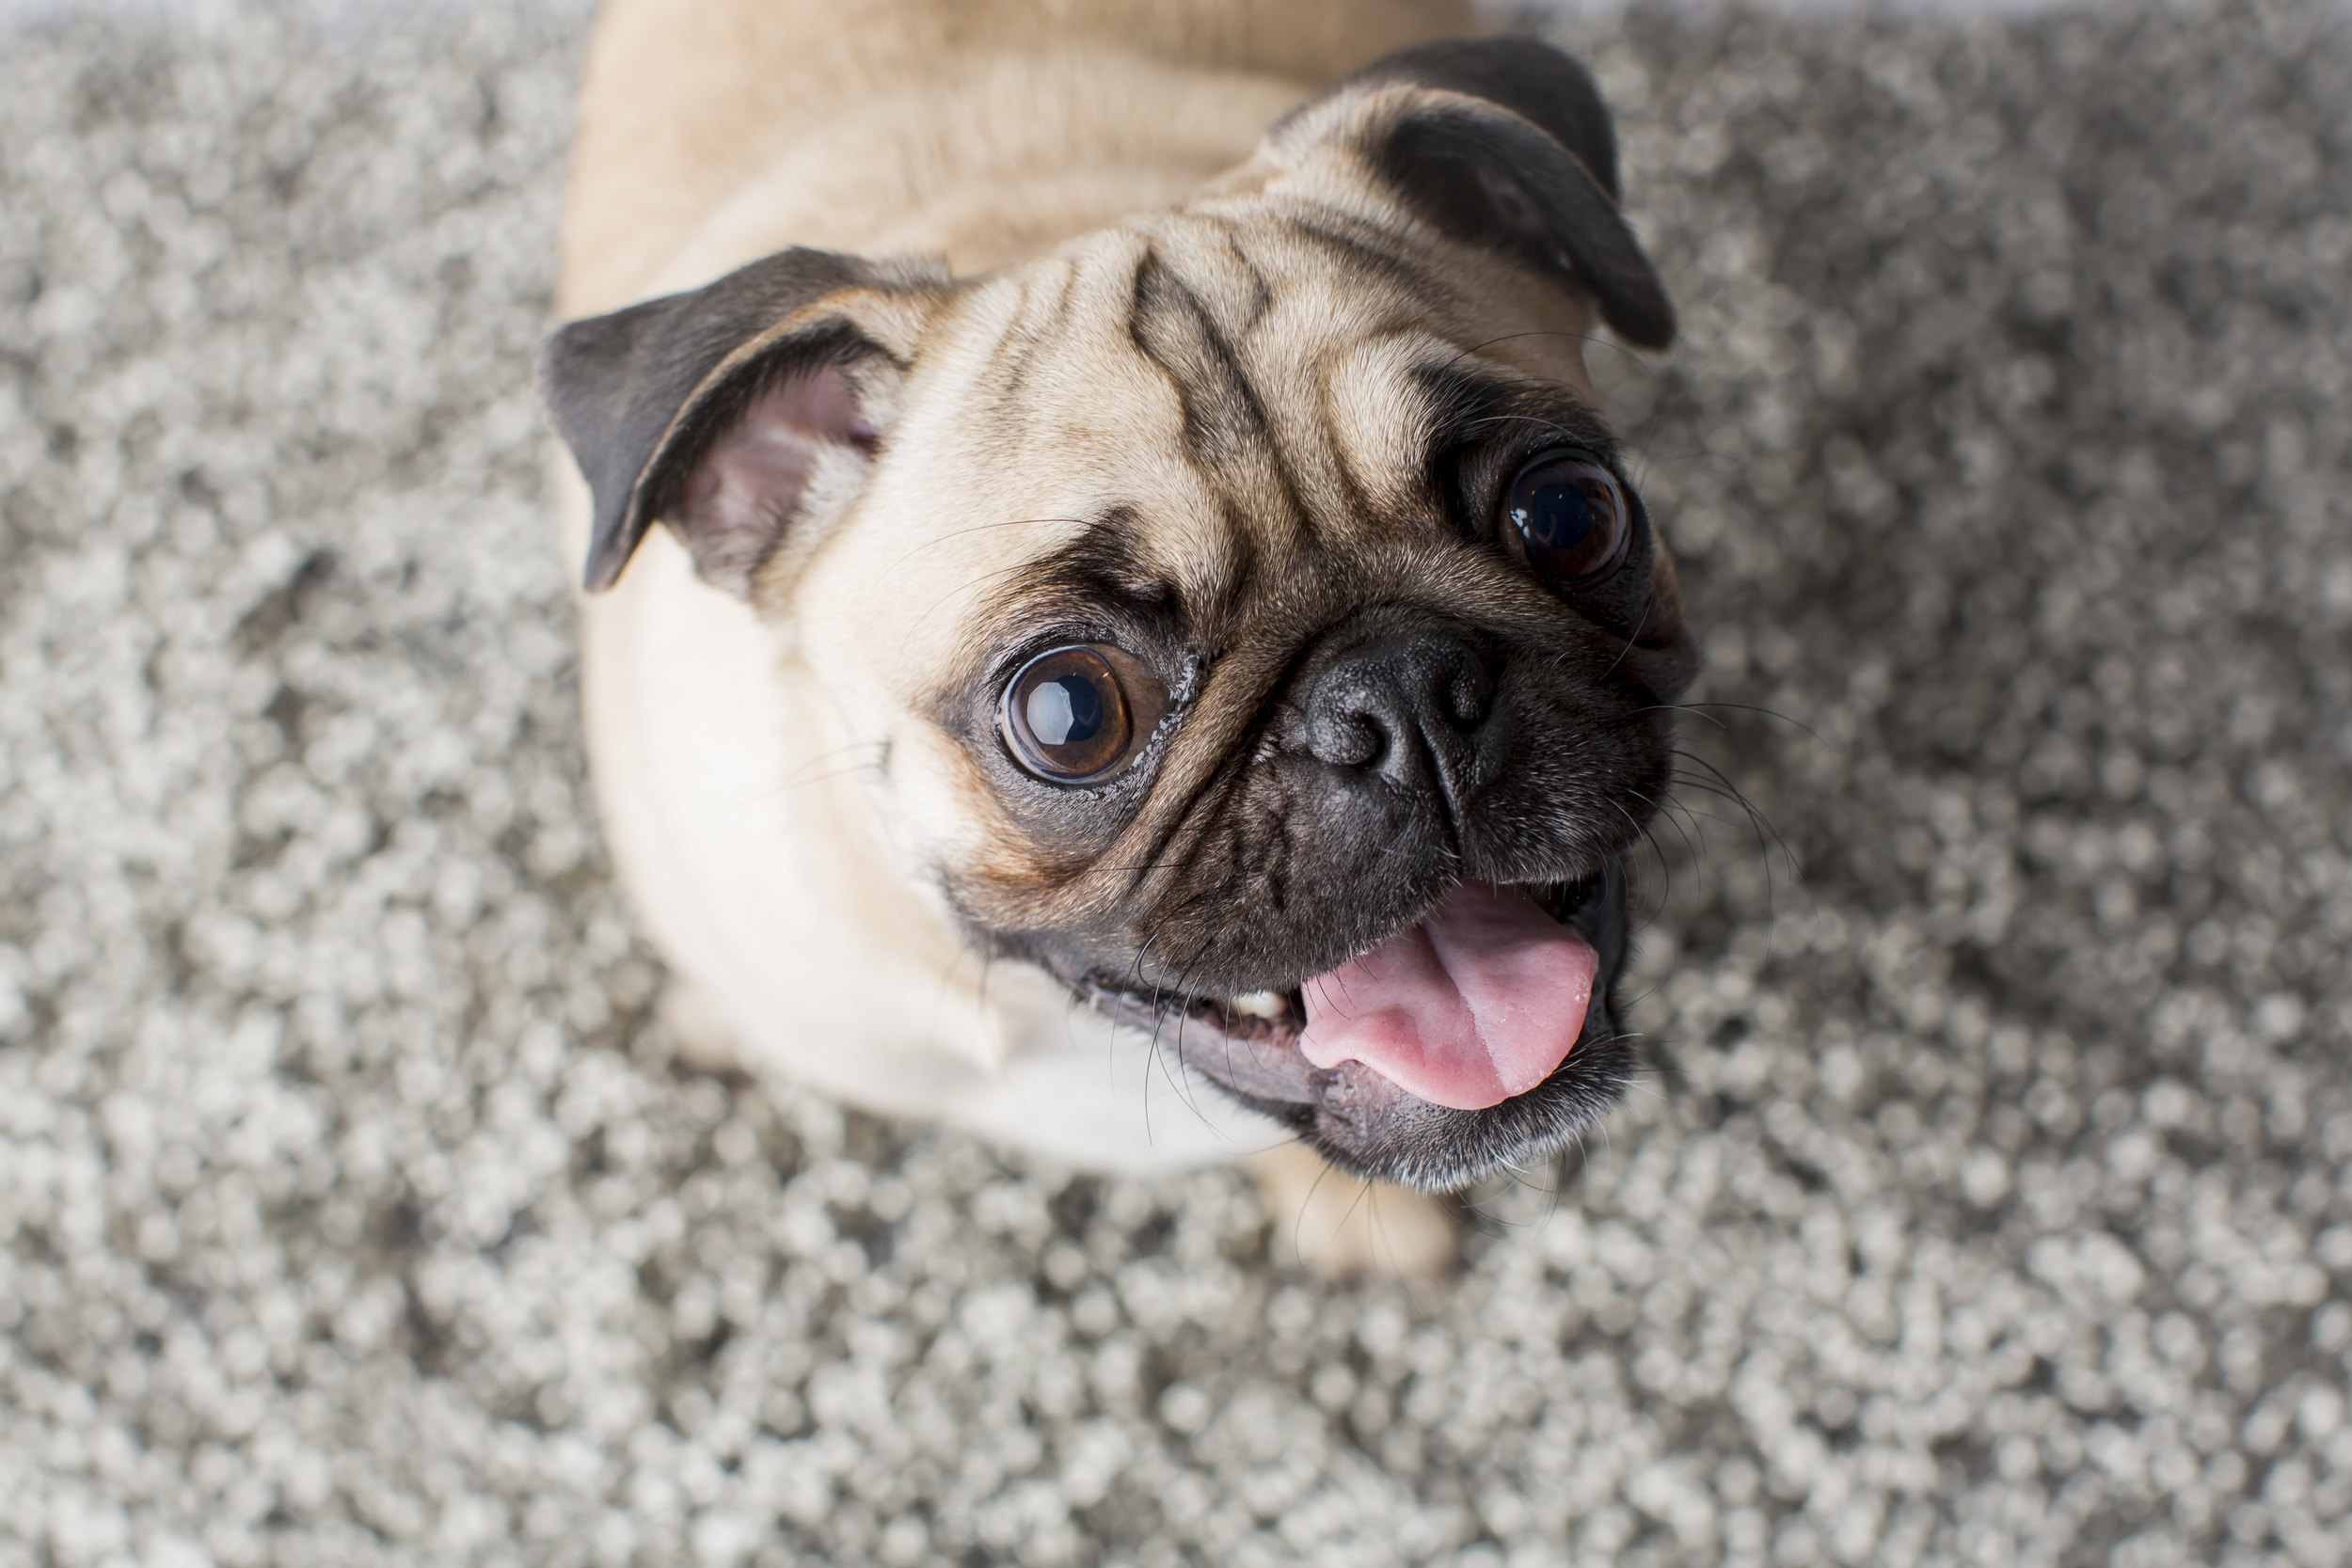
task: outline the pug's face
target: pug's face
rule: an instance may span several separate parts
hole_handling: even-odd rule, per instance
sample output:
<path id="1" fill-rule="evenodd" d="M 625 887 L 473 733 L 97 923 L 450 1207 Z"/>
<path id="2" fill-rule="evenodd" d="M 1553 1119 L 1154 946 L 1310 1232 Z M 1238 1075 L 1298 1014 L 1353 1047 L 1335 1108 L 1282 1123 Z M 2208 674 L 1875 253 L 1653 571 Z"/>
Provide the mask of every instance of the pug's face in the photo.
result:
<path id="1" fill-rule="evenodd" d="M 961 281 L 921 267 L 787 251 L 707 287 L 564 328 L 543 368 L 550 404 L 596 493 L 590 588 L 610 584 L 655 520 L 677 530 L 706 579 L 782 623 L 838 711 L 910 874 L 930 882 L 983 951 L 1032 960 L 1225 1091 L 1283 1121 L 1342 1167 L 1428 1188 L 1453 1188 L 1564 1144 L 1614 1100 L 1630 1059 L 1607 1001 L 1626 948 L 1624 855 L 1670 781 L 1670 708 L 1693 669 L 1672 572 L 1587 382 L 1580 351 L 1594 313 L 1640 346 L 1671 337 L 1671 310 L 1617 211 L 1609 124 L 1581 68 L 1526 40 L 1435 46 L 1390 57 L 1275 127 L 1257 158 L 1175 211 L 1143 215 L 1009 271 Z"/>

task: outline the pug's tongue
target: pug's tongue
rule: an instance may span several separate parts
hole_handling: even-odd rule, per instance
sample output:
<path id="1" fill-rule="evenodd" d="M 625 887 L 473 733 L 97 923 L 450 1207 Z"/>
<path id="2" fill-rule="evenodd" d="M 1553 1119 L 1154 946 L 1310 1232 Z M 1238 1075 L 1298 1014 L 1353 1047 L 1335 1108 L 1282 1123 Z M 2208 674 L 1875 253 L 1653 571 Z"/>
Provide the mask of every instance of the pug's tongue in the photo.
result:
<path id="1" fill-rule="evenodd" d="M 1535 906 L 1521 888 L 1470 881 L 1454 888 L 1431 913 L 1364 956 L 1303 983 L 1308 1023 L 1298 1044 L 1307 1060 L 1321 1069 L 1357 1060 L 1427 1102 L 1465 1110 L 1489 1107 L 1541 1084 L 1565 1058 L 1581 1031 L 1599 961 L 1593 947 Z"/>

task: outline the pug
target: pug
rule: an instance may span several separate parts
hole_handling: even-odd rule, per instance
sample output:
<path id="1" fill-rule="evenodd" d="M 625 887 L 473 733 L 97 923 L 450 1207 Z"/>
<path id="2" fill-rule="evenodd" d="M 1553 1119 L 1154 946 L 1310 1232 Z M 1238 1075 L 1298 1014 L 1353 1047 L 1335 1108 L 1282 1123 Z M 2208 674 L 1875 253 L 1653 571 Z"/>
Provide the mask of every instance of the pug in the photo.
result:
<path id="1" fill-rule="evenodd" d="M 571 456 L 566 531 L 580 577 L 585 733 L 614 862 L 676 978 L 669 1017 L 688 1044 L 888 1115 L 944 1119 L 1081 1166 L 1128 1171 L 1235 1157 L 1256 1162 L 1302 1254 L 1324 1270 L 1431 1268 L 1454 1245 L 1433 1195 L 1547 1158 L 1609 1110 L 1634 1060 L 1612 991 L 1628 946 L 1626 856 L 1670 784 L 1672 715 L 1695 668 L 1673 569 L 1587 374 L 1582 349 L 1600 328 L 1643 350 L 1672 340 L 1672 306 L 1622 213 L 1613 121 L 1581 65 L 1531 38 L 1449 38 L 1471 19 L 1442 3 L 909 0 L 854 7 L 771 0 L 615 0 L 591 43 L 564 219 L 560 310 L 539 369 L 545 403 Z"/>

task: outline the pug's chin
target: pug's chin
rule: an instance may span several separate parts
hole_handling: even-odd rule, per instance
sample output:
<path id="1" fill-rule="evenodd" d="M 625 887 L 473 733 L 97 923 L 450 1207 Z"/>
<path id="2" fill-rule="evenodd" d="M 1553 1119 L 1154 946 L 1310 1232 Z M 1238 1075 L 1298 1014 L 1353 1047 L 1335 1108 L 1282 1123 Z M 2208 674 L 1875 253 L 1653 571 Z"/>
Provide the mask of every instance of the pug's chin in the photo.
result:
<path id="1" fill-rule="evenodd" d="M 1580 1033 L 1556 1067 L 1534 1086 L 1478 1109 L 1457 1109 L 1423 1100 L 1359 1060 L 1319 1068 L 1300 1050 L 1309 1019 L 1302 986 L 1230 997 L 1194 995 L 1129 984 L 1099 972 L 1056 973 L 1076 996 L 1116 1021 L 1151 1034 L 1155 1049 L 1171 1053 L 1190 1073 L 1296 1132 L 1329 1163 L 1351 1173 L 1431 1192 L 1452 1192 L 1558 1153 L 1614 1105 L 1631 1073 L 1633 1047 L 1614 1018 L 1613 988 L 1627 952 L 1628 892 L 1621 861 L 1614 858 L 1577 883 L 1519 884 L 1528 898 L 1594 949 L 1598 967 Z"/>

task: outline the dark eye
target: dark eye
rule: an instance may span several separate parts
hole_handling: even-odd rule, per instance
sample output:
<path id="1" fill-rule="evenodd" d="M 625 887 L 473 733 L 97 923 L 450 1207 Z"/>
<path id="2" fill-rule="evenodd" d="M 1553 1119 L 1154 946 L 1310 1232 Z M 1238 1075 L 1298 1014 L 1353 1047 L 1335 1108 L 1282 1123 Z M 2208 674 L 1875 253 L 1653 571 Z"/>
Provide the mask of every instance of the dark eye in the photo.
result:
<path id="1" fill-rule="evenodd" d="M 1015 757 L 1031 772 L 1055 783 L 1089 783 L 1107 776 L 1134 759 L 1166 710 L 1167 691 L 1132 654 L 1107 646 L 1068 646 L 1039 655 L 1023 667 L 1006 689 L 1002 705 L 1002 727 Z"/>
<path id="2" fill-rule="evenodd" d="M 1502 503 L 1504 518 L 1516 534 L 1531 566 L 1549 582 L 1560 584 L 1591 582 L 1611 571 L 1621 562 L 1630 532 L 1629 510 L 1624 490 L 1611 471 L 1587 458 L 1572 454 L 1551 453 L 1529 462 L 1513 480 Z"/>

